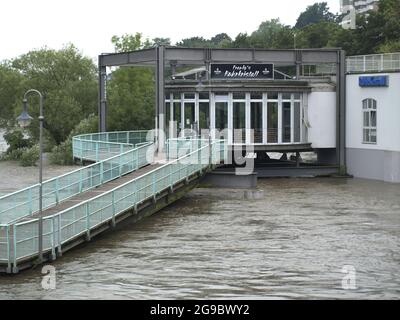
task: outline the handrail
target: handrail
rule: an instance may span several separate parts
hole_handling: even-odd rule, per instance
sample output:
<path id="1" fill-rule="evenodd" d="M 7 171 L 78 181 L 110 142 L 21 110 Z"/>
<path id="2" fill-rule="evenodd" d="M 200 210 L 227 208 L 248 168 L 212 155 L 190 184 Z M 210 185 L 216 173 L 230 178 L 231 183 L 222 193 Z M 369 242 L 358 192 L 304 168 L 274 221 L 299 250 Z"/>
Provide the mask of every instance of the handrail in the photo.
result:
<path id="1" fill-rule="evenodd" d="M 79 203 L 62 211 L 49 216 L 43 217 L 43 247 L 45 251 L 51 250 L 52 254 L 55 258 L 55 251 L 60 249 L 63 244 L 75 238 L 84 234 L 90 239 L 91 231 L 98 226 L 112 220 L 114 224 L 116 217 L 127 210 L 134 208 L 150 198 L 155 198 L 157 194 L 172 187 L 181 181 L 186 180 L 192 175 L 224 160 L 227 156 L 227 150 L 224 140 L 186 139 L 190 144 L 177 145 L 177 149 L 188 147 L 183 155 L 143 175 L 85 201 Z M 6 248 L 5 252 L 0 252 L 0 261 L 8 263 L 8 269 L 12 265 L 15 269 L 19 261 L 36 256 L 38 252 L 37 244 L 38 238 L 37 230 L 38 218 L 32 218 L 27 221 L 15 222 L 0 225 L 0 248 Z M 118 169 L 116 173 L 121 174 L 121 164 L 126 164 L 122 159 L 127 156 L 129 161 L 135 158 L 136 163 L 130 162 L 132 170 L 134 163 L 138 167 L 153 160 L 146 159 L 146 153 L 153 144 L 152 142 L 142 142 L 135 144 L 135 148 L 89 166 L 87 167 L 98 169 L 100 165 L 108 162 L 120 165 L 115 167 L 111 166 L 111 170 Z M 84 146 L 80 143 L 87 138 L 112 137 L 119 137 L 111 133 L 107 135 L 101 134 L 95 135 L 81 135 L 73 139 L 79 146 L 74 145 L 74 156 L 78 158 L 82 155 L 81 150 Z M 93 151 L 92 141 L 101 145 L 104 141 L 89 140 L 90 145 L 85 146 Z M 73 177 L 82 170 L 78 169 L 69 174 L 63 175 Z M 146 133 L 142 130 L 141 135 Z"/>
<path id="2" fill-rule="evenodd" d="M 142 202 L 155 197 L 158 193 L 168 189 L 180 181 L 186 180 L 191 175 L 206 168 L 211 164 L 218 164 L 226 158 L 225 141 L 214 141 L 210 144 L 204 145 L 180 158 L 172 161 L 145 174 L 101 194 L 55 214 L 44 218 L 47 223 L 44 234 L 46 235 L 45 250 L 54 250 L 72 239 L 85 233 L 89 238 L 92 229 L 108 221 L 113 220 L 120 214 L 131 208 L 137 207 Z M 38 235 L 33 234 L 27 236 L 30 230 L 36 230 L 37 219 L 21 223 L 16 223 L 13 242 L 15 243 L 15 265 L 20 260 L 36 254 L 36 250 L 32 251 L 26 251 L 25 247 L 32 248 Z M 54 230 L 47 230 L 54 225 Z"/>
<path id="3" fill-rule="evenodd" d="M 347 73 L 368 72 L 373 72 L 396 71 L 400 70 L 400 52 L 394 52 L 396 53 L 373 54 L 369 55 L 365 55 L 351 56 L 347 57 Z"/>
<path id="4" fill-rule="evenodd" d="M 110 181 L 110 179 L 103 180 L 86 187 L 83 186 L 88 180 L 103 176 L 110 170 L 104 170 L 107 165 L 112 164 L 118 159 L 129 157 L 128 155 L 135 152 L 140 153 L 142 148 L 148 148 L 153 142 L 143 142 L 143 135 L 144 131 L 128 131 L 123 134 L 139 135 L 135 139 L 141 141 L 140 146 L 135 146 L 131 144 L 92 140 L 80 140 L 80 137 L 99 136 L 98 134 L 81 135 L 73 138 L 73 146 L 74 152 L 77 141 L 106 145 L 118 146 L 120 152 L 113 152 L 111 156 L 111 151 L 105 151 L 106 155 L 106 159 L 93 164 L 45 181 L 43 183 L 44 209 L 51 207 L 75 195 L 93 188 L 105 182 Z M 39 184 L 36 184 L 0 197 L 0 223 L 10 223 L 38 212 L 38 194 Z M 118 166 L 120 167 L 127 164 L 122 163 L 118 160 Z M 132 171 L 137 170 L 140 166 L 132 167 Z M 74 158 L 79 158 L 79 155 L 74 153 Z M 129 150 L 124 152 L 124 147 Z M 93 158 L 86 160 L 97 160 Z M 144 166 L 148 163 L 143 163 Z"/>

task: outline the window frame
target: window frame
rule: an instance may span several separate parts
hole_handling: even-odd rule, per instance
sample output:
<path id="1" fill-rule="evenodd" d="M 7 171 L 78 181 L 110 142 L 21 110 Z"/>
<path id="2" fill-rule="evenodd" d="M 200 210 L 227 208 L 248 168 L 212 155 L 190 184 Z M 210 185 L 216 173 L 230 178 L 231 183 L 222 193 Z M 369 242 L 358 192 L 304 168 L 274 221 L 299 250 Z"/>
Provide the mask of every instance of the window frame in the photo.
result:
<path id="1" fill-rule="evenodd" d="M 377 100 L 372 98 L 367 98 L 362 101 L 362 144 L 377 145 L 378 141 L 377 122 Z M 375 113 L 375 126 L 372 125 L 373 119 L 372 114 Z M 374 136 L 370 134 L 375 131 L 375 141 L 372 141 L 371 137 Z M 368 139 L 365 138 L 368 137 Z"/>

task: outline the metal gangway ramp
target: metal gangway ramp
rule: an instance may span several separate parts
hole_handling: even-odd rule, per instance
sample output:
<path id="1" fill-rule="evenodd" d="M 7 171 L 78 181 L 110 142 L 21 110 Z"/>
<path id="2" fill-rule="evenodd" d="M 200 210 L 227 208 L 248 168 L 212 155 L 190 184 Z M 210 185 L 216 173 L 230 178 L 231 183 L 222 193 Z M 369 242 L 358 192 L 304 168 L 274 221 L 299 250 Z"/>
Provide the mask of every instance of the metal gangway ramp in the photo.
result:
<path id="1" fill-rule="evenodd" d="M 171 139 L 166 142 L 166 155 L 160 159 L 160 155 L 155 153 L 154 133 L 150 131 L 132 131 L 128 132 L 95 133 L 73 137 L 73 155 L 76 160 L 92 164 L 55 178 L 43 182 L 43 211 L 42 215 L 43 227 L 43 252 L 45 261 L 53 261 L 72 248 L 113 227 L 130 216 L 137 220 L 156 212 L 178 199 L 195 186 L 200 177 L 227 159 L 226 141 L 197 138 Z M 0 273 L 15 273 L 35 265 L 39 254 L 38 214 L 39 210 L 39 184 L 0 197 Z"/>

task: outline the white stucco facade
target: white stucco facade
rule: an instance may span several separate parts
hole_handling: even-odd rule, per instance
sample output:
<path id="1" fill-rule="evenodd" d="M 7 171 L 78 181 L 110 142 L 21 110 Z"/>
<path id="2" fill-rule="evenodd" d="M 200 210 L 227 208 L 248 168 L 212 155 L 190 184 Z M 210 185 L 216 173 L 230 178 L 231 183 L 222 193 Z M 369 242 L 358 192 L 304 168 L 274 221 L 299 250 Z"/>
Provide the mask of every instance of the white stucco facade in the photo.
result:
<path id="1" fill-rule="evenodd" d="M 352 74 L 347 76 L 346 105 L 346 137 L 347 159 L 348 172 L 356 177 L 380 180 L 391 182 L 400 182 L 400 73 L 391 73 L 381 74 Z M 363 99 L 374 99 L 376 102 L 376 143 L 365 143 L 363 137 L 363 129 L 364 125 L 363 114 Z M 360 87 L 359 82 L 360 76 L 389 76 L 389 85 L 386 87 Z"/>
<path id="2" fill-rule="evenodd" d="M 312 147 L 317 149 L 332 148 L 336 148 L 336 92 L 328 91 L 314 91 L 309 94 L 308 101 L 308 118 L 310 127 L 308 129 L 308 142 L 312 143 Z"/>

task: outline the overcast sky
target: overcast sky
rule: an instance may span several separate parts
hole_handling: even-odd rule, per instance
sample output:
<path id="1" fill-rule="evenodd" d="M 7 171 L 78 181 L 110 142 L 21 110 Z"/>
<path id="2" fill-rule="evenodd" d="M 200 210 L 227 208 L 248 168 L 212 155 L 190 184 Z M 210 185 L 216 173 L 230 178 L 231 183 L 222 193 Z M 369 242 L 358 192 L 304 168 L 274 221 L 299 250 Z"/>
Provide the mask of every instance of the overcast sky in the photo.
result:
<path id="1" fill-rule="evenodd" d="M 225 32 L 233 38 L 240 32 L 252 32 L 265 20 L 279 17 L 283 23 L 293 25 L 301 11 L 309 5 L 322 0 L 142 0 L 6 0 L 1 2 L 0 9 L 0 60 L 13 58 L 30 50 L 37 49 L 47 46 L 51 48 L 58 49 L 67 43 L 73 43 L 87 56 L 94 58 L 99 54 L 114 51 L 110 40 L 113 35 L 140 32 L 149 38 L 160 37 L 171 38 L 173 43 L 187 37 L 198 36 L 209 38 L 218 33 Z M 339 0 L 326 0 L 334 13 L 339 11 Z"/>

